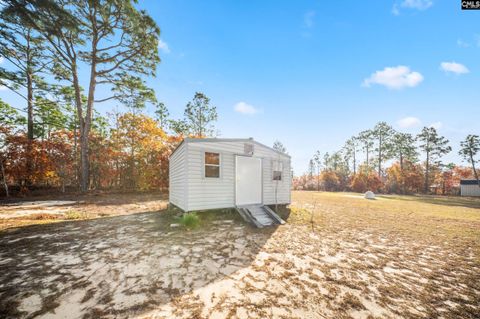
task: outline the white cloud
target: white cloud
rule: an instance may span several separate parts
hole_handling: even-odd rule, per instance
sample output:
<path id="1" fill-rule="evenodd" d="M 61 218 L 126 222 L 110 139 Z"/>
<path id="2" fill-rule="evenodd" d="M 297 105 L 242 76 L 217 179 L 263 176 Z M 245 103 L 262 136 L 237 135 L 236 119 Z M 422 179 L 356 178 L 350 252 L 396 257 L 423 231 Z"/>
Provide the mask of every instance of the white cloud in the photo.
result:
<path id="1" fill-rule="evenodd" d="M 404 0 L 400 2 L 395 2 L 392 8 L 392 14 L 397 16 L 400 15 L 400 8 L 410 9 L 414 10 L 418 10 L 422 11 L 427 9 L 433 6 L 433 0 Z"/>
<path id="2" fill-rule="evenodd" d="M 253 115 L 259 112 L 260 111 L 253 106 L 244 102 L 239 102 L 234 106 L 234 110 L 239 113 L 249 115 Z"/>
<path id="3" fill-rule="evenodd" d="M 457 42 L 457 46 L 461 47 L 462 48 L 467 48 L 471 46 L 471 44 L 462 40 L 463 39 L 458 39 Z"/>
<path id="4" fill-rule="evenodd" d="M 411 71 L 409 67 L 405 66 L 398 66 L 394 67 L 387 67 L 380 71 L 377 71 L 363 81 L 363 86 L 369 87 L 373 84 L 383 85 L 390 89 L 402 89 L 406 87 L 414 87 L 420 84 L 423 80 L 423 76 L 419 72 Z"/>
<path id="5" fill-rule="evenodd" d="M 421 120 L 415 117 L 406 117 L 397 121 L 397 125 L 401 128 L 409 128 L 416 127 L 421 125 Z"/>
<path id="6" fill-rule="evenodd" d="M 398 4 L 395 3 L 392 8 L 392 14 L 396 16 L 400 15 L 400 10 L 399 12 Z"/>
<path id="7" fill-rule="evenodd" d="M 159 49 L 166 53 L 170 53 L 170 50 L 168 44 L 160 39 L 159 38 L 158 47 Z"/>
<path id="8" fill-rule="evenodd" d="M 4 61 L 4 58 L 0 56 L 0 63 L 1 65 Z"/>
<path id="9" fill-rule="evenodd" d="M 451 61 L 453 62 L 442 62 L 440 66 L 440 69 L 446 72 L 451 72 L 457 74 L 464 74 L 469 73 L 469 69 L 465 66 L 462 64 L 458 63 Z"/>
<path id="10" fill-rule="evenodd" d="M 436 128 L 434 129 L 438 130 L 443 127 L 443 123 L 439 121 L 437 122 L 435 122 L 429 125 L 429 127 Z"/>
<path id="11" fill-rule="evenodd" d="M 470 39 L 464 40 L 460 38 L 457 41 L 457 46 L 462 48 L 479 47 L 480 47 L 480 34 L 473 34 L 473 35 Z"/>
<path id="12" fill-rule="evenodd" d="M 304 14 L 304 26 L 308 28 L 312 28 L 314 25 L 314 20 L 316 13 L 315 11 L 311 10 Z"/>
<path id="13" fill-rule="evenodd" d="M 421 10 L 425 10 L 429 8 L 433 5 L 433 1 L 431 0 L 404 0 L 401 4 L 401 6 L 405 8 Z"/>

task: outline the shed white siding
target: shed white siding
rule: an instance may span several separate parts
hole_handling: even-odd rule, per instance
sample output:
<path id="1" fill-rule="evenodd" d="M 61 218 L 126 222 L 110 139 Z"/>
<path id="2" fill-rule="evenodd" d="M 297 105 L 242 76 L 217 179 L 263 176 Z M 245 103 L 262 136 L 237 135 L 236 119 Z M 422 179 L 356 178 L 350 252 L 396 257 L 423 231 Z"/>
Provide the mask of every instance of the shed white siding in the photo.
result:
<path id="1" fill-rule="evenodd" d="M 263 179 L 262 190 L 262 197 L 264 205 L 283 204 L 289 204 L 291 183 L 290 157 L 275 151 L 254 141 L 244 140 L 225 140 L 219 139 L 215 141 L 205 141 L 197 140 L 188 142 L 187 139 L 180 147 L 185 148 L 180 154 L 186 164 L 181 180 L 176 178 L 175 182 L 183 181 L 186 187 L 181 187 L 170 180 L 170 185 L 176 187 L 170 190 L 171 202 L 186 211 L 235 207 L 235 156 L 244 154 L 244 146 L 246 142 L 254 143 L 254 157 L 262 158 L 262 175 Z M 214 152 L 220 154 L 220 178 L 205 178 L 204 169 L 205 152 Z M 273 181 L 272 161 L 281 161 L 283 164 L 282 181 Z M 184 193 L 185 198 L 184 203 L 179 204 L 180 190 Z M 175 156 L 181 149 L 177 149 L 171 157 L 177 162 L 180 158 Z M 178 164 L 170 168 L 174 170 L 179 168 Z M 172 175 L 179 175 L 178 172 Z"/>
<path id="2" fill-rule="evenodd" d="M 221 208 L 232 207 L 234 202 L 234 183 L 235 179 L 234 172 L 234 155 L 228 150 L 228 143 L 204 143 L 197 142 L 193 143 L 189 143 L 188 154 L 188 170 L 187 185 L 188 191 L 187 200 L 188 204 L 187 207 L 189 211 L 194 210 L 212 209 Z M 204 156 L 205 152 L 214 152 L 220 154 L 220 178 L 206 178 L 204 172 Z M 217 144 L 227 144 L 227 145 L 219 145 Z"/>
<path id="3" fill-rule="evenodd" d="M 173 204 L 186 211 L 186 197 L 187 193 L 186 184 L 187 176 L 186 155 L 186 151 L 187 145 L 183 142 L 175 151 L 170 158 L 169 167 L 169 201 Z"/>
<path id="4" fill-rule="evenodd" d="M 461 191 L 461 196 L 480 196 L 480 187 L 477 185 L 460 185 Z"/>

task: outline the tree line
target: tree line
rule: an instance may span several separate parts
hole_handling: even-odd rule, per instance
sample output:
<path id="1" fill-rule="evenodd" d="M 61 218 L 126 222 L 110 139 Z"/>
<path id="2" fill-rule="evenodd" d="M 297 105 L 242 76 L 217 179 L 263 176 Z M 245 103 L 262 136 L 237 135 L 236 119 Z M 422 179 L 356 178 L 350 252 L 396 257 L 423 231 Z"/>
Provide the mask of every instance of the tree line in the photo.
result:
<path id="1" fill-rule="evenodd" d="M 415 136 L 411 134 L 395 131 L 387 122 L 378 122 L 373 129 L 365 130 L 347 140 L 340 150 L 332 153 L 317 151 L 309 162 L 308 173 L 298 177 L 294 181 L 294 187 L 298 189 L 344 191 L 351 190 L 361 192 L 369 190 L 380 192 L 407 194 L 408 193 L 429 193 L 452 194 L 458 191 L 455 187 L 461 178 L 475 178 L 480 188 L 480 183 L 476 165 L 479 161 L 478 156 L 480 152 L 480 139 L 478 135 L 468 135 L 460 144 L 459 155 L 468 163 L 468 167 L 442 162 L 442 157 L 452 151 L 449 141 L 445 137 L 440 135 L 434 127 L 425 127 Z"/>
<path id="2" fill-rule="evenodd" d="M 168 157 L 173 147 L 182 136 L 206 136 L 214 133 L 214 124 L 217 119 L 216 109 L 205 94 L 198 91 L 187 105 L 182 119 L 171 119 L 167 107 L 157 99 L 154 89 L 148 86 L 145 79 L 156 77 L 156 68 L 160 61 L 158 49 L 160 29 L 146 11 L 137 9 L 135 1 L 101 0 L 96 1 L 78 0 L 3 0 L 0 12 L 0 54 L 8 68 L 0 65 L 0 85 L 14 92 L 19 101 L 10 105 L 0 99 L 0 176 L 4 193 L 8 195 L 9 185 L 23 192 L 36 187 L 70 187 L 84 191 L 94 188 L 161 189 L 168 186 Z M 104 117 L 94 109 L 103 102 L 128 110 L 121 114 L 116 107 Z M 155 107 L 155 117 L 150 117 L 143 112 L 148 105 Z"/>
<path id="3" fill-rule="evenodd" d="M 89 135 L 89 174 L 88 189 L 153 190 L 167 191 L 168 185 L 169 155 L 184 136 L 204 137 L 214 133 L 214 125 L 217 115 L 215 106 L 211 105 L 208 98 L 203 93 L 197 92 L 192 101 L 187 103 L 183 119 L 171 119 L 165 105 L 160 102 L 155 112 L 155 116 L 151 117 L 138 108 L 122 112 L 115 110 L 104 116 L 97 114 L 92 120 L 92 129 Z M 34 130 L 33 139 L 29 139 L 27 133 L 26 118 L 21 112 L 0 100 L 0 176 L 3 187 L 1 194 L 9 195 L 9 188 L 13 188 L 18 193 L 23 194 L 38 188 L 56 188 L 64 192 L 68 190 L 81 190 L 81 165 L 78 127 L 66 109 L 56 104 L 55 117 L 39 116 L 40 120 L 33 123 Z"/>

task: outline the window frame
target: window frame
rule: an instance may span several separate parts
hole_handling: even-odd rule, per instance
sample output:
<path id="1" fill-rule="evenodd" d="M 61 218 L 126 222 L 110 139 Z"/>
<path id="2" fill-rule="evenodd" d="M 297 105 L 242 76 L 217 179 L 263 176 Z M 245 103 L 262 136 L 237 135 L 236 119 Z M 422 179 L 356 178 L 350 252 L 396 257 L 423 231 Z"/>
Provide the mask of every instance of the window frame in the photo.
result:
<path id="1" fill-rule="evenodd" d="M 280 182 L 283 181 L 284 165 L 283 161 L 279 160 L 272 160 L 272 181 Z M 280 174 L 279 178 L 276 178 L 275 173 L 279 173 Z"/>
<path id="2" fill-rule="evenodd" d="M 204 179 L 220 179 L 222 174 L 221 169 L 222 160 L 222 156 L 220 152 L 216 151 L 203 150 L 203 173 L 202 175 Z M 206 157 L 207 153 L 214 154 L 218 155 L 218 164 L 207 164 L 206 159 Z M 207 169 L 206 171 L 207 166 L 212 167 L 218 167 L 218 176 L 207 176 Z"/>

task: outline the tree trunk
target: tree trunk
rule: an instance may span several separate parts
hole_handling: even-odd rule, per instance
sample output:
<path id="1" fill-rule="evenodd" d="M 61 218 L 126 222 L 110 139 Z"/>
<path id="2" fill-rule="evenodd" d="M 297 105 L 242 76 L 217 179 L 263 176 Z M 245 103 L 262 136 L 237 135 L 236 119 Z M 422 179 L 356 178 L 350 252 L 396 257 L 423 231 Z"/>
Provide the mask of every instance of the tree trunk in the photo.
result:
<path id="1" fill-rule="evenodd" d="M 367 170 L 369 170 L 369 149 L 367 145 L 366 152 L 366 158 Z"/>
<path id="2" fill-rule="evenodd" d="M 86 135 L 85 126 L 80 130 L 80 151 L 81 177 L 80 188 L 82 192 L 86 192 L 88 190 L 89 178 L 89 164 L 88 157 L 89 159 L 88 152 L 88 136 Z"/>
<path id="3" fill-rule="evenodd" d="M 429 192 L 429 152 L 427 152 L 426 164 L 426 168 L 425 170 L 426 174 L 425 175 L 425 179 L 424 192 L 427 193 Z"/>
<path id="4" fill-rule="evenodd" d="M 354 148 L 353 155 L 353 172 L 355 176 L 356 174 L 356 151 Z"/>
<path id="5" fill-rule="evenodd" d="M 78 141 L 77 124 L 78 120 L 77 122 L 76 115 L 74 121 L 75 121 L 74 126 L 74 144 L 73 155 L 74 161 L 75 181 L 75 185 L 78 186 L 79 178 L 78 158 L 78 144 L 77 139 Z"/>
<path id="6" fill-rule="evenodd" d="M 381 171 L 382 155 L 382 139 L 380 135 L 379 140 L 379 146 L 378 163 L 378 177 L 381 178 Z"/>
<path id="7" fill-rule="evenodd" d="M 27 68 L 27 136 L 28 140 L 32 140 L 34 139 L 33 122 L 33 76 L 28 70 L 30 68 Z"/>
<path id="8" fill-rule="evenodd" d="M 33 74 L 31 62 L 30 41 L 30 29 L 28 29 L 25 36 L 26 42 L 26 70 L 27 92 L 27 137 L 30 141 L 34 139 L 33 124 Z"/>
<path id="9" fill-rule="evenodd" d="M 98 35 L 95 26 L 93 27 L 92 50 L 89 87 L 87 101 L 86 110 L 86 114 L 83 122 L 83 127 L 81 131 L 81 145 L 82 149 L 81 154 L 82 176 L 82 183 L 81 188 L 82 192 L 86 192 L 88 190 L 89 182 L 89 175 L 90 171 L 89 162 L 89 136 L 92 118 L 92 112 L 94 101 L 95 92 L 96 86 L 96 79 L 97 73 L 96 69 L 97 55 L 97 46 L 98 42 L 97 37 Z"/>
<path id="10" fill-rule="evenodd" d="M 32 142 L 34 138 L 33 123 L 33 73 L 31 64 L 30 45 L 30 30 L 29 28 L 25 36 L 27 45 L 26 56 L 26 69 L 27 91 L 27 148 L 26 165 L 27 173 L 27 177 L 24 183 L 28 186 L 30 183 L 30 178 L 32 175 L 32 159 L 31 155 L 32 149 Z"/>
<path id="11" fill-rule="evenodd" d="M 94 96 L 96 84 L 96 63 L 95 59 L 96 55 L 96 39 L 94 36 L 94 43 L 93 47 L 90 80 L 88 94 L 85 117 L 83 117 L 83 111 L 81 97 L 81 90 L 78 79 L 77 66 L 74 64 L 72 68 L 73 80 L 75 91 L 75 96 L 79 121 L 80 145 L 80 153 L 81 175 L 80 188 L 82 192 L 86 192 L 88 190 L 90 173 L 89 162 L 89 134 L 91 125 L 93 102 L 94 104 Z"/>
<path id="12" fill-rule="evenodd" d="M 6 196 L 7 197 L 9 197 L 9 192 L 8 185 L 6 179 L 5 171 L 4 167 L 3 160 L 4 159 L 0 158 L 0 169 L 2 176 L 2 182 L 5 190 Z"/>
<path id="13" fill-rule="evenodd" d="M 470 159 L 472 164 L 472 168 L 474 175 L 474 176 L 477 181 L 478 186 L 480 187 L 480 181 L 475 165 L 475 161 L 473 157 L 472 151 L 470 149 Z"/>
<path id="14" fill-rule="evenodd" d="M 86 120 L 83 116 L 83 108 L 81 94 L 81 89 L 78 78 L 77 67 L 74 62 L 72 65 L 72 71 L 73 83 L 75 91 L 75 100 L 77 112 L 79 123 L 80 157 L 80 190 L 85 193 L 88 189 L 89 170 L 88 155 L 88 133 Z"/>
<path id="15" fill-rule="evenodd" d="M 115 185 L 118 189 L 121 185 L 121 177 L 119 159 L 119 152 L 115 154 L 115 165 L 116 169 L 115 178 Z M 115 126 L 116 130 L 115 139 L 115 148 L 120 148 L 119 145 L 119 120 L 118 111 L 116 111 L 115 114 Z"/>
<path id="16" fill-rule="evenodd" d="M 402 194 L 405 194 L 406 192 L 405 181 L 404 170 L 403 155 L 404 154 L 400 153 L 400 166 L 402 181 Z"/>
<path id="17" fill-rule="evenodd" d="M 319 192 L 320 188 L 320 169 L 318 169 L 317 174 L 317 192 Z"/>

